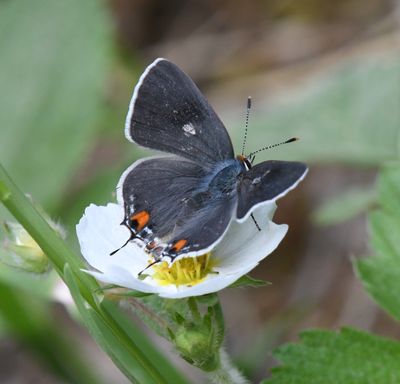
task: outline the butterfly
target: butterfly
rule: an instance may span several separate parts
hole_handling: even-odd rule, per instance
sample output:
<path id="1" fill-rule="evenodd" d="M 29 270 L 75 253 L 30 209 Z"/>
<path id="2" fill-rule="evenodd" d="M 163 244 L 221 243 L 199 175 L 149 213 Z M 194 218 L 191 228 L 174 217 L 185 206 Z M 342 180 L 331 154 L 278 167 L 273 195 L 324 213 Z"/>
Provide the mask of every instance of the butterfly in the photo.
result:
<path id="1" fill-rule="evenodd" d="M 258 206 L 278 199 L 296 186 L 304 177 L 308 167 L 303 163 L 271 160 L 262 162 L 253 166 L 254 152 L 248 156 L 240 155 L 235 157 L 231 140 L 227 131 L 220 119 L 192 80 L 174 64 L 160 57 L 146 68 L 134 90 L 126 119 L 125 134 L 128 140 L 146 148 L 163 152 L 163 155 L 141 159 L 132 164 L 122 175 L 117 187 L 117 199 L 124 207 L 124 219 L 122 223 L 131 231 L 131 239 L 140 239 L 157 260 L 166 255 L 172 259 L 180 255 L 195 256 L 207 253 L 222 239 L 232 220 L 245 221 Z"/>

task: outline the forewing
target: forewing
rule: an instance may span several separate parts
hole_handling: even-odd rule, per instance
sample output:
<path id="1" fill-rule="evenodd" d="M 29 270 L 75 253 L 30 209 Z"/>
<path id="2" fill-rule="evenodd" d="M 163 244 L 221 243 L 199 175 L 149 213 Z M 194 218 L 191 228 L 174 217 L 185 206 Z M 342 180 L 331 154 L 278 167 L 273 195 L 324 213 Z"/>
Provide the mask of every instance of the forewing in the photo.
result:
<path id="1" fill-rule="evenodd" d="M 237 218 L 242 221 L 247 217 L 253 207 L 258 204 L 264 202 L 277 199 L 283 196 L 289 191 L 297 186 L 297 185 L 304 177 L 307 171 L 307 167 L 304 163 L 296 162 L 274 161 L 272 160 L 263 162 L 254 166 L 248 171 L 242 174 L 242 178 L 239 182 L 238 189 L 238 195 Z"/>
<path id="2" fill-rule="evenodd" d="M 132 214 L 144 211 L 149 213 L 149 220 L 148 225 L 156 237 L 163 237 L 172 233 L 181 212 L 184 206 L 184 202 L 197 190 L 201 179 L 206 175 L 207 170 L 200 165 L 190 161 L 174 157 L 156 157 L 137 161 L 125 171 L 121 178 L 117 188 L 119 202 L 124 204 L 126 217 L 129 218 Z"/>
<path id="3" fill-rule="evenodd" d="M 230 138 L 222 122 L 192 80 L 174 64 L 164 59 L 156 59 L 143 73 L 134 91 L 126 121 L 125 133 L 128 139 L 145 147 L 178 155 L 200 163 L 212 164 L 218 161 L 233 158 L 234 154 Z"/>

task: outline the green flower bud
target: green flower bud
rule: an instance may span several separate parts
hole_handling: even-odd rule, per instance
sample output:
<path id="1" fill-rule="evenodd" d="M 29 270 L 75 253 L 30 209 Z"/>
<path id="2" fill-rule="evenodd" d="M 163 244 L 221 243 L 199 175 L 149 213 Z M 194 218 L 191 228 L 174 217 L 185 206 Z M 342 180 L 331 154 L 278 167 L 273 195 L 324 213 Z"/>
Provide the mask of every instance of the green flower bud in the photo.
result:
<path id="1" fill-rule="evenodd" d="M 220 364 L 219 355 L 219 349 L 214 347 L 213 342 L 212 344 L 213 336 L 208 327 L 192 323 L 178 328 L 175 332 L 173 341 L 182 358 L 189 362 L 191 364 L 205 371 L 213 371 L 218 368 Z"/>
<path id="2" fill-rule="evenodd" d="M 42 274 L 48 272 L 51 266 L 50 262 L 47 257 L 39 246 L 24 228 L 19 223 L 11 222 L 4 222 L 4 226 L 7 237 L 4 239 L 3 244 L 5 251 L 0 253 L 0 261 L 9 266 L 33 273 L 38 274 Z M 63 231 L 60 226 L 48 219 L 49 225 L 63 237 Z"/>

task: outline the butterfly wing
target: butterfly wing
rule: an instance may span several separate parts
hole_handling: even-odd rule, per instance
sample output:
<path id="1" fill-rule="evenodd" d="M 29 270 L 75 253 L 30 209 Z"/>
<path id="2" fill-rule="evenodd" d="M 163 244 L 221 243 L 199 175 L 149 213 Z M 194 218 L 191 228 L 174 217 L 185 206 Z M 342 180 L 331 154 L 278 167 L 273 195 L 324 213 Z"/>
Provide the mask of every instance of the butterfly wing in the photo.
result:
<path id="1" fill-rule="evenodd" d="M 124 172 L 117 187 L 118 195 L 118 201 L 125 206 L 125 219 L 129 220 L 132 216 L 140 217 L 140 213 L 145 213 L 146 220 L 142 228 L 148 228 L 151 237 L 157 237 L 167 244 L 167 248 L 172 254 L 191 253 L 210 248 L 224 233 L 232 217 L 236 201 L 236 194 L 227 198 L 223 196 L 214 197 L 204 186 L 204 180 L 210 170 L 199 164 L 176 157 L 155 157 L 137 161 Z M 184 244 L 178 249 L 174 247 L 179 240 L 184 240 Z"/>
<path id="2" fill-rule="evenodd" d="M 179 212 L 184 200 L 190 197 L 194 192 L 207 171 L 200 165 L 193 162 L 173 157 L 154 157 L 137 161 L 125 171 L 121 178 L 117 187 L 119 202 L 124 205 L 126 218 L 136 213 L 143 212 L 148 212 L 150 220 L 148 224 L 152 229 L 156 236 L 163 237 L 172 232 L 178 218 Z"/>
<path id="3" fill-rule="evenodd" d="M 223 124 L 200 91 L 191 79 L 174 64 L 164 59 L 156 59 L 144 72 L 135 88 L 126 120 L 125 133 L 129 140 L 145 147 L 181 156 L 200 163 L 212 164 L 218 161 L 233 158 L 234 154 L 230 138 Z"/>
<path id="4" fill-rule="evenodd" d="M 198 256 L 209 252 L 221 240 L 229 225 L 237 202 L 237 195 L 216 198 L 208 192 L 201 192 L 187 200 L 184 208 L 170 239 L 167 249 L 173 258 L 182 254 L 193 256 Z"/>
<path id="5" fill-rule="evenodd" d="M 272 160 L 257 164 L 248 171 L 242 174 L 242 178 L 238 185 L 238 196 L 237 217 L 239 221 L 245 220 L 251 212 L 253 207 L 259 204 L 269 201 L 278 199 L 297 186 L 298 183 L 303 179 L 307 172 L 307 167 L 304 163 L 296 162 L 276 161 Z"/>

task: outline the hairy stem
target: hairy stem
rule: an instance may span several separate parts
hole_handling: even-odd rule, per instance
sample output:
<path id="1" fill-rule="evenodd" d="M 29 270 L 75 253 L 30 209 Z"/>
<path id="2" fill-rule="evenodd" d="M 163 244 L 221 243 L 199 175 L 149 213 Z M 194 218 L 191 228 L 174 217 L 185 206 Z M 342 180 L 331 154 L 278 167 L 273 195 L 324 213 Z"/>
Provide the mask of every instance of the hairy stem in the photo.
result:
<path id="1" fill-rule="evenodd" d="M 211 382 L 215 384 L 248 384 L 250 383 L 240 372 L 233 364 L 230 358 L 224 349 L 221 348 L 220 353 L 220 367 L 215 371 L 208 373 L 208 377 Z"/>

